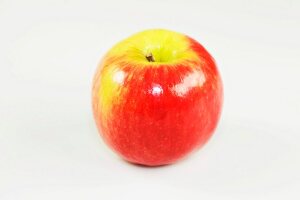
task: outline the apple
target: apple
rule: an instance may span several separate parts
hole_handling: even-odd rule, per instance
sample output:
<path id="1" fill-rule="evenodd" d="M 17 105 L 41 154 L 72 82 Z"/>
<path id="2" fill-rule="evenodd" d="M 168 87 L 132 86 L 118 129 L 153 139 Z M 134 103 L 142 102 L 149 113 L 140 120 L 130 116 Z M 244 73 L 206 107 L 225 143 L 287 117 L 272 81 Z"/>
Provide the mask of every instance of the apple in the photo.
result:
<path id="1" fill-rule="evenodd" d="M 149 166 L 159 166 L 173 163 L 184 157 L 194 150 L 198 149 L 206 143 L 213 133 L 219 120 L 223 101 L 223 88 L 221 78 L 214 60 L 204 47 L 193 39 L 183 34 L 163 29 L 154 29 L 138 33 L 116 44 L 105 56 L 99 65 L 94 78 L 92 92 L 92 98 L 93 112 L 96 124 L 101 136 L 108 145 L 123 158 L 129 162 Z"/>

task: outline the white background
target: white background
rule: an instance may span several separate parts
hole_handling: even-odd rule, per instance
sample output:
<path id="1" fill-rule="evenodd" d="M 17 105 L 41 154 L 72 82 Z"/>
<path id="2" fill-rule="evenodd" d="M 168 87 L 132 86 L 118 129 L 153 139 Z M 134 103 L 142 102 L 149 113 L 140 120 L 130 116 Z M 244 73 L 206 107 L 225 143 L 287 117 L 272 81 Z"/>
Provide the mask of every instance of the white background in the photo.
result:
<path id="1" fill-rule="evenodd" d="M 300 28 L 300 0 L 228 1 L 166 1 L 158 0 L 144 1 L 140 0 L 120 1 L 80 1 L 66 0 L 62 1 L 0 0 L 0 181 L 0 200 L 17 199 L 25 200 L 50 199 L 204 199 L 300 199 Z M 170 166 L 154 168 L 139 167 L 126 163 L 109 150 L 99 137 L 91 114 L 91 81 L 97 64 L 104 53 L 116 42 L 134 33 L 149 28 L 165 28 L 185 33 L 196 39 L 205 46 L 216 59 L 224 81 L 225 99 L 223 115 L 215 135 L 205 147 L 181 162 Z"/>

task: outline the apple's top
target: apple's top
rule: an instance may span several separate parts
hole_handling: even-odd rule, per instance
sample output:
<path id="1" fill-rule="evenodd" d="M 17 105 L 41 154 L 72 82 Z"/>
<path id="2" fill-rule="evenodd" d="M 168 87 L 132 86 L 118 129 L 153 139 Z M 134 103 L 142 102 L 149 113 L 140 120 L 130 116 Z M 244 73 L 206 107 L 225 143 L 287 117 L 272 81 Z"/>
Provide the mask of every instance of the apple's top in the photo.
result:
<path id="1" fill-rule="evenodd" d="M 117 60 L 129 63 L 138 63 L 143 65 L 147 65 L 156 66 L 164 63 L 164 65 L 168 64 L 172 65 L 173 64 L 179 63 L 199 60 L 199 58 L 192 48 L 190 48 L 190 38 L 182 34 L 172 31 L 160 29 L 154 29 L 137 33 L 115 45 L 107 54 L 106 58 L 111 58 L 116 61 Z"/>

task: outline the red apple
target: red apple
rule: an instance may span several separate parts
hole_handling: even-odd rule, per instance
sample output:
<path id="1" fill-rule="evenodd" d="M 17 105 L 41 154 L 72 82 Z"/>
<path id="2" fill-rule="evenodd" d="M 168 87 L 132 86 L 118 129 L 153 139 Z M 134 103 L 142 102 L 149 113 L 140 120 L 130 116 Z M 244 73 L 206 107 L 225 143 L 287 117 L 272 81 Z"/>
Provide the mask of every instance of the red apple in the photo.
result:
<path id="1" fill-rule="evenodd" d="M 214 60 L 204 47 L 188 36 L 171 31 L 158 29 L 159 30 L 149 30 L 138 33 L 122 41 L 113 47 L 105 56 L 99 66 L 95 75 L 93 85 L 93 105 L 94 117 L 100 134 L 108 145 L 123 158 L 130 162 L 150 166 L 155 166 L 173 163 L 199 147 L 203 146 L 211 136 L 218 123 L 222 107 L 223 95 L 222 82 Z"/>

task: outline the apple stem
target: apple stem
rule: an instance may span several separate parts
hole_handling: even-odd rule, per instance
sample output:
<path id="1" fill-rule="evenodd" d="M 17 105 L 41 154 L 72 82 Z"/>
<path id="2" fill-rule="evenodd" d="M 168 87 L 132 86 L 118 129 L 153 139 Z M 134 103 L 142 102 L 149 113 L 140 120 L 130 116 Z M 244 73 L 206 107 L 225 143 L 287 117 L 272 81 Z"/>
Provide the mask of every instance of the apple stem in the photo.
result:
<path id="1" fill-rule="evenodd" d="M 153 53 L 150 53 L 146 55 L 146 59 L 150 62 L 155 62 L 154 58 L 152 54 Z"/>

